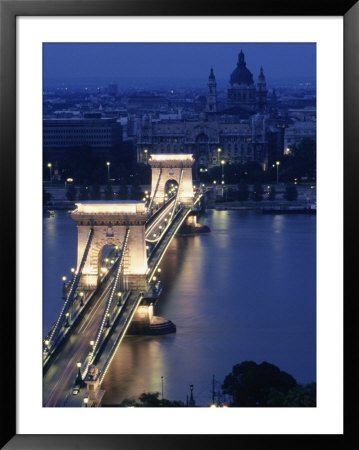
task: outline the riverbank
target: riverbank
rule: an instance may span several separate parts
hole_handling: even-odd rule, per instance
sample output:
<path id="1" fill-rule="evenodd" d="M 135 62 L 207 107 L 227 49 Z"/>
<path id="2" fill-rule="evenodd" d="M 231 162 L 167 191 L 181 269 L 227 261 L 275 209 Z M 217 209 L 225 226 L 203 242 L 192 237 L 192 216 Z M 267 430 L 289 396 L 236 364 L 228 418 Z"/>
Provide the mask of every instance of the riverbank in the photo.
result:
<path id="1" fill-rule="evenodd" d="M 316 214 L 316 203 L 298 202 L 299 201 L 294 202 L 286 201 L 287 202 L 279 201 L 264 201 L 258 202 L 250 201 L 242 202 L 236 201 L 231 202 L 216 202 L 211 205 L 207 205 L 207 209 L 224 210 L 258 210 L 264 213 L 272 214 L 287 213 L 305 213 Z"/>

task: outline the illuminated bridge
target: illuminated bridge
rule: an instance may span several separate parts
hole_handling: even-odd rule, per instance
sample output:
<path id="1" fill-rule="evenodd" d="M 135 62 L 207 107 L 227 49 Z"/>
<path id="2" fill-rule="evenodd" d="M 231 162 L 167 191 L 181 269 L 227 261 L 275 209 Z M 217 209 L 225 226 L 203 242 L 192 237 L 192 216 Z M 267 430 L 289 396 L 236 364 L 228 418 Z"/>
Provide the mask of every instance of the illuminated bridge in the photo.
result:
<path id="1" fill-rule="evenodd" d="M 70 282 L 64 286 L 64 303 L 57 319 L 43 343 L 43 405 L 47 407 L 72 406 L 99 406 L 104 392 L 101 388 L 101 384 L 116 352 L 129 327 L 134 332 L 150 332 L 154 320 L 153 311 L 154 301 L 160 296 L 159 264 L 175 234 L 184 223 L 193 220 L 192 211 L 198 209 L 204 197 L 204 192 L 194 193 L 192 181 L 193 155 L 152 155 L 149 162 L 152 169 L 151 195 L 148 201 L 89 201 L 78 203 L 71 215 L 76 222 L 78 231 L 78 254 L 77 267 Z M 160 326 L 175 326 L 168 320 Z M 110 253 L 105 254 L 104 248 Z"/>

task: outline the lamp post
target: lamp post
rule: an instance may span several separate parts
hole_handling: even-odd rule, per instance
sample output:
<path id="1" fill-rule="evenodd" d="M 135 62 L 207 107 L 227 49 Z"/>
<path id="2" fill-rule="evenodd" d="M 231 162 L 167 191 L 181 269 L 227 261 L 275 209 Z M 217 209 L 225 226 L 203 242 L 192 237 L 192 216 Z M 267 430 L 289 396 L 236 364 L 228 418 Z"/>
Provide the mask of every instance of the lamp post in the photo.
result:
<path id="1" fill-rule="evenodd" d="M 50 176 L 49 174 L 50 179 L 50 183 L 52 183 L 52 164 L 50 163 L 48 163 L 47 166 L 49 169 L 49 170 Z"/>
<path id="2" fill-rule="evenodd" d="M 77 376 L 76 383 L 78 383 L 80 388 L 82 387 L 83 383 L 81 372 L 81 362 L 77 362 L 76 367 L 77 365 L 78 371 Z"/>
<path id="3" fill-rule="evenodd" d="M 279 181 L 279 169 L 280 161 L 276 161 L 277 175 L 277 185 Z"/>
<path id="4" fill-rule="evenodd" d="M 162 402 L 163 400 L 163 376 L 161 376 L 161 392 Z"/>
<path id="5" fill-rule="evenodd" d="M 63 285 L 63 299 L 66 300 L 67 296 L 66 282 L 67 278 L 68 277 L 64 276 L 62 277 Z"/>
<path id="6" fill-rule="evenodd" d="M 222 172 L 222 184 L 224 184 L 224 169 L 225 161 L 223 160 L 221 160 Z"/>
<path id="7" fill-rule="evenodd" d="M 147 165 L 148 162 L 148 149 L 144 149 L 145 157 L 145 161 Z"/>
<path id="8" fill-rule="evenodd" d="M 111 164 L 108 160 L 106 163 L 108 174 L 108 182 L 109 184 L 110 176 L 110 164 Z"/>
<path id="9" fill-rule="evenodd" d="M 217 149 L 218 155 L 218 159 L 217 157 L 218 161 L 219 166 L 220 164 L 220 158 L 221 148 L 219 148 Z"/>

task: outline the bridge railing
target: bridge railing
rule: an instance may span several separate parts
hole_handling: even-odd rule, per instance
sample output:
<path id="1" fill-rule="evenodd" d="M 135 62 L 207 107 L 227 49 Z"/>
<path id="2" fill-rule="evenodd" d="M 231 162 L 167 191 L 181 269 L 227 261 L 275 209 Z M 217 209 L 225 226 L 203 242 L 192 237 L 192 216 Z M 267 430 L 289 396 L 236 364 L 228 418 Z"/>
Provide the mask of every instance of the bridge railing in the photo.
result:
<path id="1" fill-rule="evenodd" d="M 127 296 L 127 300 L 117 318 L 116 323 L 113 325 L 120 324 L 121 330 L 116 337 L 116 338 L 112 340 L 105 363 L 101 368 L 100 381 L 101 384 L 111 363 L 123 338 L 126 333 L 128 328 L 137 309 L 140 304 L 143 297 L 143 292 L 133 292 L 132 295 Z M 95 362 L 97 363 L 97 359 Z"/>
<path id="2" fill-rule="evenodd" d="M 103 332 L 106 324 L 110 319 L 110 309 L 113 303 L 113 300 L 115 296 L 115 292 L 118 286 L 119 281 L 121 272 L 123 267 L 124 258 L 128 243 L 130 233 L 130 229 L 127 228 L 124 240 L 121 257 L 119 259 L 116 263 L 117 267 L 115 274 L 106 303 L 105 307 L 99 327 L 95 338 L 93 347 L 90 354 L 85 368 L 84 375 L 85 376 L 89 367 L 92 363 L 101 344 L 101 340 L 103 339 Z"/>
<path id="3" fill-rule="evenodd" d="M 83 256 L 77 272 L 70 286 L 69 292 L 59 316 L 57 321 L 49 337 L 49 342 L 46 348 L 47 352 L 53 348 L 56 344 L 56 340 L 67 313 L 75 298 L 75 294 L 81 277 L 83 268 L 87 258 L 92 239 L 95 230 L 91 227 L 88 237 Z"/>
<path id="4" fill-rule="evenodd" d="M 152 209 L 152 205 L 158 189 L 159 184 L 161 177 L 162 172 L 162 168 L 160 168 L 159 174 L 154 191 L 149 204 L 149 208 L 150 210 Z"/>

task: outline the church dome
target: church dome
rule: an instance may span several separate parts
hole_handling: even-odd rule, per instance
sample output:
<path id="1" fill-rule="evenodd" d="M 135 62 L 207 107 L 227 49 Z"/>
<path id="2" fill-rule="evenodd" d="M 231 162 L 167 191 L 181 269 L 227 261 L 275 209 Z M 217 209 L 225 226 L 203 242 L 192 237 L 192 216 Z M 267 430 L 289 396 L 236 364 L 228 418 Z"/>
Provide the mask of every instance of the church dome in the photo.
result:
<path id="1" fill-rule="evenodd" d="M 230 84 L 232 84 L 245 85 L 250 86 L 254 84 L 253 80 L 253 76 L 246 66 L 246 63 L 244 57 L 244 53 L 241 51 L 238 57 L 238 61 L 236 69 L 232 72 L 230 79 Z"/>

